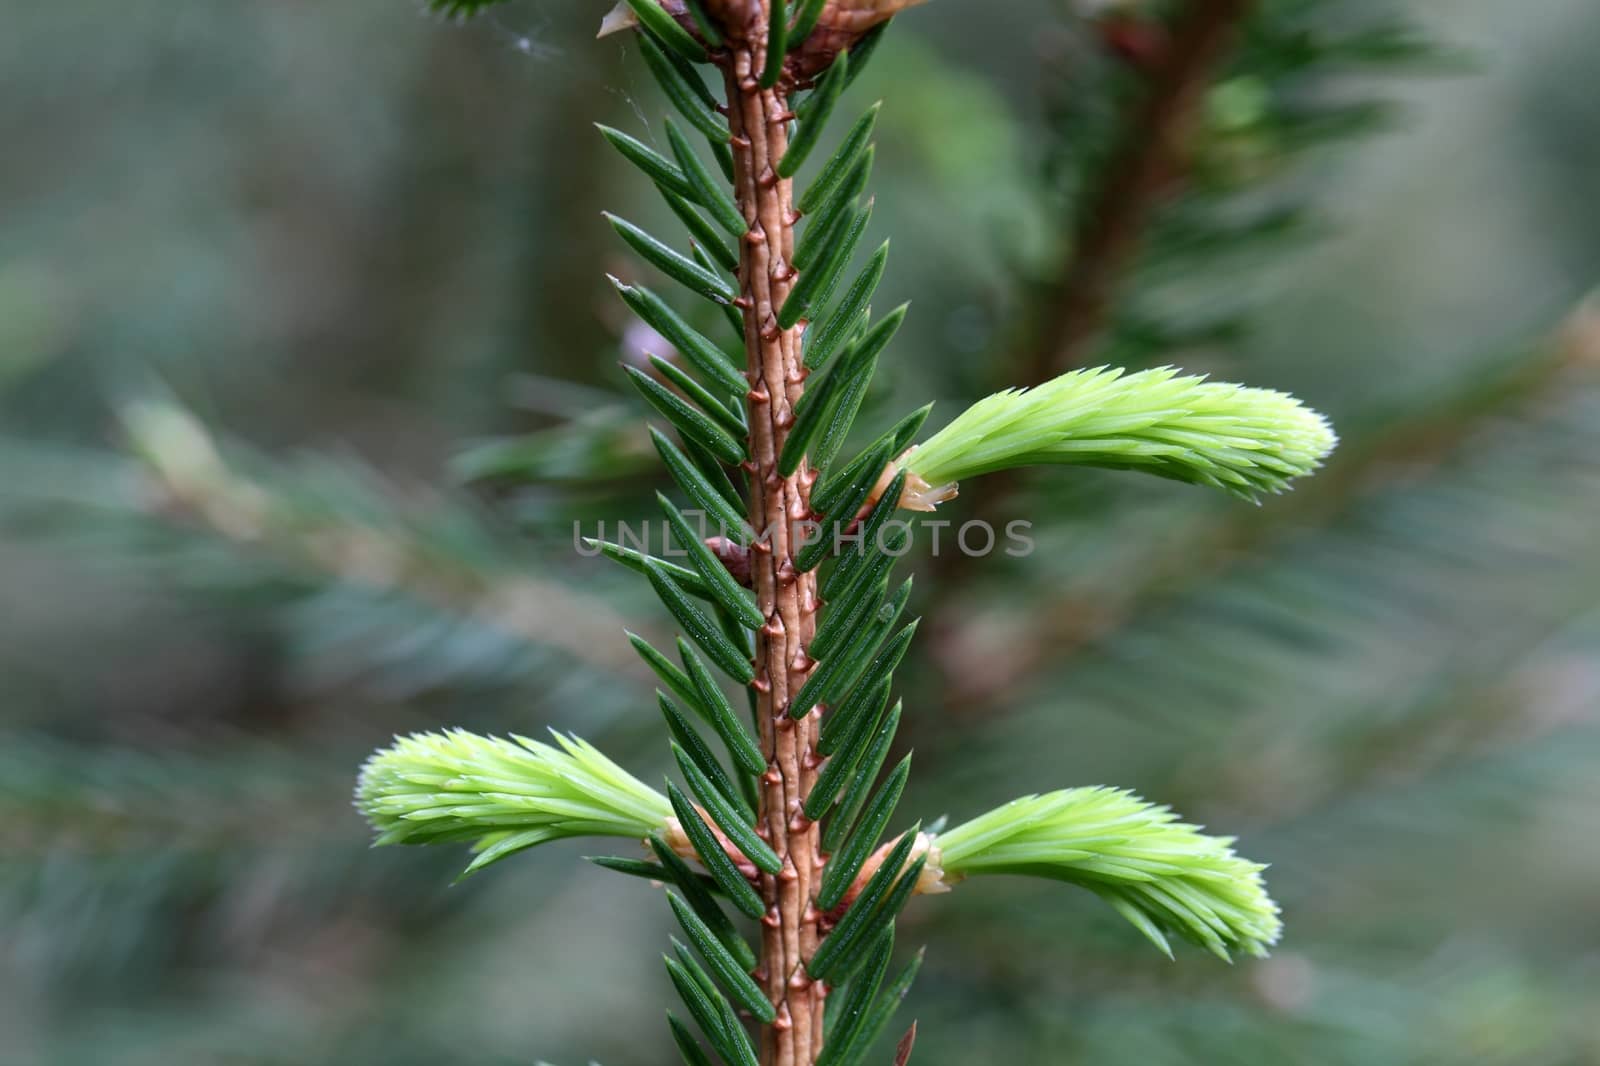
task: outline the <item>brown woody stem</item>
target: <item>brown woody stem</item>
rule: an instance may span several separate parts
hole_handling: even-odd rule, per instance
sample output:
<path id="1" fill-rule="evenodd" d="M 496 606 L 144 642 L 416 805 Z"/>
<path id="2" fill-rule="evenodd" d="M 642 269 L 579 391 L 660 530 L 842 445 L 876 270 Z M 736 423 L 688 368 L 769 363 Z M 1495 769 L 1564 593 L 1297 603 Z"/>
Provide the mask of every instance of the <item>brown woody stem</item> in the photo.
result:
<path id="1" fill-rule="evenodd" d="M 808 515 L 812 476 L 804 465 L 788 478 L 778 474 L 778 461 L 803 389 L 800 329 L 779 330 L 776 317 L 793 284 L 794 213 L 791 182 L 777 177 L 776 168 L 786 148 L 786 88 L 763 89 L 757 84 L 764 60 L 768 13 L 766 4 L 751 2 L 741 26 L 729 26 L 728 108 L 735 167 L 735 198 L 750 227 L 741 247 L 740 277 L 750 389 L 747 403 L 750 432 L 750 522 L 768 538 L 750 551 L 751 578 L 766 624 L 757 634 L 755 668 L 761 743 L 769 763 L 760 792 L 758 827 L 784 862 L 781 874 L 761 877 L 760 890 L 768 905 L 757 977 L 777 1009 L 777 1021 L 762 1032 L 762 1066 L 811 1066 L 822 1048 L 824 987 L 808 978 L 805 967 L 819 945 L 818 917 L 813 902 L 824 863 L 818 826 L 805 818 L 801 808 L 816 780 L 818 759 L 813 748 L 821 711 L 792 722 L 786 709 L 813 666 L 805 650 L 815 630 L 816 582 L 814 574 L 795 571 L 793 525 Z"/>
<path id="2" fill-rule="evenodd" d="M 1139 256 L 1150 221 L 1164 202 L 1182 190 L 1193 128 L 1205 96 L 1257 0 L 1186 0 L 1159 56 L 1146 72 L 1143 96 L 1129 116 L 1114 158 L 1078 213 L 1068 261 L 1043 301 L 1046 311 L 1026 352 L 1016 366 L 1007 369 L 1000 384 L 1034 386 L 1087 362 L 1111 315 L 1125 278 Z M 969 513 L 987 517 L 1015 485 L 1014 472 L 1004 471 L 975 481 L 969 499 Z M 950 676 L 944 690 L 947 707 L 979 706 L 987 690 L 974 690 L 970 676 Z M 933 560 L 939 579 L 955 582 L 972 562 L 964 553 L 946 553 Z M 947 645 L 936 658 L 947 663 L 957 658 L 947 647 L 954 628 L 942 617 L 932 625 L 934 641 Z M 1014 667 L 999 672 L 1007 678 L 1017 676 Z M 1079 624 L 1075 614 L 1060 624 Z"/>
<path id="3" fill-rule="evenodd" d="M 1081 213 L 1081 224 L 1073 243 L 1073 260 L 1051 301 L 1054 311 L 1021 382 L 1040 383 L 1061 370 L 1081 364 L 1108 317 L 1120 282 L 1139 252 L 1150 216 L 1181 184 L 1191 131 L 1201 103 L 1241 24 L 1254 8 L 1254 0 L 1189 0 L 1172 31 L 1169 49 L 1149 75 L 1147 94 L 1090 205 Z"/>

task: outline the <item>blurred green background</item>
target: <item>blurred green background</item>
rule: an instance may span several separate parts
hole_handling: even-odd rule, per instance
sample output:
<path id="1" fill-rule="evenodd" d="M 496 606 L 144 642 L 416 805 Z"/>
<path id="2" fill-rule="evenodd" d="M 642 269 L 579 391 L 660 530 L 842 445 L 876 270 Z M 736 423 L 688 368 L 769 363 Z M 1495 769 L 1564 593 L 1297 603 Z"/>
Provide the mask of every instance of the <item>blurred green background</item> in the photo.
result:
<path id="1" fill-rule="evenodd" d="M 10 3 L 0 4 L 0 1045 L 3 1064 L 665 1064 L 667 909 L 648 887 L 581 864 L 582 846 L 549 846 L 451 888 L 461 854 L 370 850 L 348 796 L 359 761 L 394 733 L 457 724 L 491 732 L 575 728 L 647 779 L 664 769 L 650 689 L 620 630 L 667 625 L 638 582 L 572 553 L 571 524 L 640 514 L 660 476 L 617 365 L 638 343 L 602 275 L 631 269 L 599 211 L 673 225 L 589 125 L 599 120 L 653 140 L 663 105 L 626 37 L 594 42 L 600 0 L 515 0 L 467 27 L 423 17 L 415 0 Z M 1033 558 L 938 563 L 917 585 L 925 635 L 902 677 L 918 771 L 905 809 L 964 818 L 1024 791 L 1112 782 L 1169 803 L 1268 862 L 1288 931 L 1273 959 L 1226 967 L 1192 950 L 1169 964 L 1093 901 L 1062 885 L 988 882 L 911 906 L 900 940 L 930 950 L 906 1013 L 921 1020 L 917 1063 L 1600 1064 L 1600 451 L 1600 314 L 1582 303 L 1600 273 L 1600 124 L 1592 73 L 1600 10 L 1585 0 L 1270 2 L 1205 104 L 1193 181 L 1162 213 L 1093 360 L 1182 366 L 1294 391 L 1335 419 L 1346 445 L 1324 476 L 1257 510 L 1171 484 L 1048 470 L 963 506 L 1036 523 Z M 882 98 L 875 230 L 894 239 L 886 298 L 916 298 L 870 423 L 936 398 L 935 424 L 1036 364 L 1037 331 L 1130 84 L 1085 4 L 939 0 L 902 17 L 856 95 Z M 451 459 L 476 440 L 520 438 L 509 477 L 463 487 Z M 1404 22 L 1391 47 L 1335 45 Z"/>

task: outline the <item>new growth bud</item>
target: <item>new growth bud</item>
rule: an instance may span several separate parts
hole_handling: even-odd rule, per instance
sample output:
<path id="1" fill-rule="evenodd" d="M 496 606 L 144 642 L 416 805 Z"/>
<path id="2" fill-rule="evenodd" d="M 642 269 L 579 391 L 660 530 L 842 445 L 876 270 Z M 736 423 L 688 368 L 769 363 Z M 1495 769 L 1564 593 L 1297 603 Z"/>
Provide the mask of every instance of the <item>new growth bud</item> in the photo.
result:
<path id="1" fill-rule="evenodd" d="M 804 87 L 829 67 L 839 54 L 855 46 L 871 31 L 904 9 L 921 4 L 927 0 L 827 0 L 813 29 L 803 42 L 794 44 L 785 61 L 785 75 L 790 84 Z M 704 11 L 726 35 L 734 40 L 743 38 L 752 22 L 752 9 L 758 6 L 754 0 L 704 0 Z M 639 25 L 639 17 L 630 3 L 620 0 L 603 20 L 599 33 L 601 37 L 635 28 Z M 685 0 L 654 0 L 679 24 L 692 31 L 697 28 Z M 460 9 L 468 12 L 499 0 L 436 0 L 436 4 L 447 10 Z"/>
<path id="2" fill-rule="evenodd" d="M 902 468 L 929 486 L 904 505 L 919 510 L 964 479 L 1026 465 L 1078 465 L 1140 470 L 1175 480 L 1215 487 L 1248 500 L 1287 489 L 1292 480 L 1315 471 L 1338 443 L 1336 435 L 1324 417 L 1285 393 L 1210 381 L 1165 367 L 1127 375 L 1120 369 L 1102 368 L 1070 372 L 1036 388 L 1003 391 L 977 402 L 931 439 L 902 458 Z"/>
<path id="3" fill-rule="evenodd" d="M 641 840 L 664 828 L 673 812 L 667 798 L 639 781 L 583 740 L 552 732 L 556 746 L 520 737 L 506 739 L 481 736 L 462 730 L 397 737 L 393 746 L 375 753 L 362 768 L 354 801 L 377 833 L 376 845 L 469 841 L 477 855 L 465 872 L 469 874 L 516 852 L 548 841 L 579 836 L 613 836 Z"/>
<path id="4" fill-rule="evenodd" d="M 1232 949 L 1263 957 L 1280 934 L 1279 912 L 1260 878 L 1264 867 L 1235 855 L 1232 838 L 1211 836 L 1183 822 L 1168 808 L 1149 804 L 1130 792 L 1093 786 L 1021 798 L 936 837 L 933 843 L 949 884 L 977 874 L 1016 874 L 1047 877 L 1080 885 L 1099 895 L 1167 955 L 1172 953 L 1165 934 L 1172 931 L 1228 960 Z"/>

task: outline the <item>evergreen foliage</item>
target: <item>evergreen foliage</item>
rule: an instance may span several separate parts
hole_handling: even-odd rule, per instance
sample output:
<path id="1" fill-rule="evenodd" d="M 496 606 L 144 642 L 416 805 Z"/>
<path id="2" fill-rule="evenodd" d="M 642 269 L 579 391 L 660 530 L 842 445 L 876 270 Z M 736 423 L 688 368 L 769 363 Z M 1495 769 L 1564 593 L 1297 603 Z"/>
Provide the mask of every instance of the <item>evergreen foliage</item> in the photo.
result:
<path id="1" fill-rule="evenodd" d="M 535 32 L 534 94 L 518 29 L 537 23 L 520 3 L 424 3 L 474 28 L 420 27 L 390 3 L 307 12 L 219 5 L 182 26 L 131 10 L 95 16 L 152 57 L 147 84 L 182 88 L 187 130 L 201 101 L 228 119 L 230 141 L 157 136 L 114 103 L 138 57 L 118 46 L 69 93 L 58 57 L 101 29 L 48 7 L 20 16 L 19 40 L 60 37 L 17 53 L 18 81 L 128 129 L 74 141 L 70 177 L 36 154 L 66 228 L 12 199 L 23 271 L 0 270 L 0 512 L 16 609 L 6 625 L 0 920 L 15 997 L 0 1054 L 74 1062 L 579 1062 L 758 1063 L 772 1006 L 758 955 L 774 848 L 757 819 L 767 754 L 746 713 L 760 601 L 735 566 L 759 535 L 747 510 L 750 425 L 738 270 L 745 220 L 731 189 L 729 124 L 697 63 L 727 47 L 715 3 L 665 4 L 673 19 L 593 48 L 590 25 Z M 807 445 L 787 457 L 813 485 L 811 523 L 873 526 L 862 542 L 817 536 L 793 560 L 818 581 L 816 778 L 800 814 L 819 823 L 829 931 L 806 973 L 830 986 L 821 1063 L 888 1062 L 914 1014 L 924 1037 L 911 1062 L 1587 1062 L 1595 794 L 1597 401 L 1592 318 L 1546 336 L 1592 277 L 1563 289 L 1507 241 L 1505 333 L 1413 345 L 1348 335 L 1352 362 L 1318 361 L 1385 277 L 1308 281 L 1328 307 L 1283 338 L 1283 288 L 1257 284 L 1332 228 L 1330 177 L 1396 120 L 1375 76 L 1459 70 L 1458 58 L 1371 5 L 1275 0 L 1248 12 L 1201 86 L 1182 161 L 1144 206 L 1101 308 L 1057 331 L 1050 315 L 1078 274 L 1129 144 L 1153 142 L 1141 107 L 1191 4 L 1018 8 L 1029 46 L 986 59 L 985 14 L 934 3 L 874 29 L 828 63 L 824 4 L 793 0 L 781 60 L 806 63 L 785 170 L 808 203 L 792 256 L 810 295 L 782 311 L 805 336 Z M 110 230 L 71 190 L 136 158 L 129 137 L 254 172 L 246 214 L 275 238 L 243 252 L 204 196 L 154 212 L 142 180 Z M 1034 557 L 919 562 L 896 507 L 954 482 L 939 519 L 1032 520 Z M 237 352 L 238 383 L 177 359 L 161 366 L 188 403 L 145 391 L 108 420 L 93 399 L 125 374 L 99 351 Z M 98 234 L 70 303 L 39 299 L 28 242 L 79 227 Z M 1526 245 L 1586 239 L 1539 166 L 1527 168 Z M 1236 505 L 1311 472 L 1332 442 L 1323 420 L 1279 393 L 1190 379 L 1168 363 L 1315 396 L 1344 438 L 1324 471 L 1259 509 Z M 414 475 L 464 423 L 529 432 L 473 447 L 456 464 L 478 497 Z M 449 847 L 368 853 L 344 801 L 360 754 L 399 735 L 364 771 L 358 800 L 387 837 Z M 633 545 L 594 516 L 699 526 L 716 539 Z M 272 263 L 267 335 L 217 331 Z M 1518 100 L 1519 152 L 1533 152 L 1561 110 L 1545 95 Z M 1067 460 L 1212 484 L 1217 494 L 1086 469 L 1016 471 Z M 311 242 L 317 266 L 278 271 L 280 231 Z M 1244 843 L 1203 832 L 1101 780 L 1125 783 Z M 296 72 L 339 71 L 284 94 L 283 44 L 294 40 Z M 344 454 L 277 455 L 283 440 L 337 440 Z M 84 587 L 142 604 L 73 613 Z M 631 105 L 676 116 L 647 133 L 629 126 Z M 594 119 L 626 127 L 584 145 L 571 126 Z M 967 65 L 1020 71 L 999 94 Z M 515 852 L 517 860 L 449 888 L 453 875 Z M 591 316 L 609 270 L 623 299 Z M 1178 940 L 1242 958 L 1220 968 Z M 494 739 L 552 726 L 554 743 Z M 1053 110 L 1037 125 L 1038 61 Z M 614 328 L 627 371 L 604 358 Z"/>
<path id="2" fill-rule="evenodd" d="M 750 475 L 752 552 L 777 556 L 777 585 L 757 578 L 754 598 L 667 495 L 657 499 L 689 570 L 615 544 L 601 549 L 644 574 L 667 610 L 718 669 L 751 689 L 758 737 L 743 732 L 697 654 L 680 639 L 687 676 L 640 640 L 634 643 L 666 685 L 714 721 L 736 763 L 731 776 L 664 692 L 658 695 L 687 795 L 669 782 L 667 803 L 580 742 L 558 738 L 566 752 L 463 735 L 405 740 L 369 761 L 357 793 L 383 844 L 475 839 L 479 856 L 469 871 L 564 834 L 658 836 L 667 813 L 716 886 L 745 913 L 781 930 L 755 958 L 712 933 L 728 920 L 669 893 L 672 908 L 715 980 L 679 946 L 667 969 L 703 1035 L 726 1061 L 754 1061 L 729 997 L 763 1026 L 762 1060 L 860 1064 L 871 1049 L 862 1038 L 890 960 L 896 921 L 932 857 L 947 875 L 1002 871 L 1084 883 L 1168 954 L 1171 929 L 1228 959 L 1230 947 L 1261 955 L 1278 936 L 1277 908 L 1265 894 L 1257 865 L 1234 858 L 1227 839 L 1210 838 L 1120 791 L 1071 790 L 1019 801 L 937 837 L 914 858 L 915 828 L 869 865 L 910 777 L 910 755 L 872 789 L 902 712 L 881 716 L 918 624 L 900 625 L 913 585 L 887 593 L 895 556 L 884 537 L 913 473 L 940 498 L 954 494 L 955 482 L 1041 462 L 1142 469 L 1252 497 L 1314 470 L 1335 443 L 1325 420 L 1281 393 L 1208 383 L 1170 371 L 1071 373 L 1032 390 L 997 393 L 954 420 L 893 471 L 881 442 L 847 462 L 858 490 L 890 478 L 861 525 L 859 550 L 841 556 L 820 583 L 811 572 L 821 557 L 796 550 L 760 501 L 805 470 L 826 477 L 853 428 L 882 356 L 908 316 L 905 304 L 872 322 L 870 304 L 887 266 L 885 244 L 850 286 L 818 335 L 825 353 L 810 358 L 779 348 L 779 338 L 832 305 L 872 219 L 874 201 L 836 208 L 857 198 L 881 104 L 860 116 L 790 210 L 787 180 L 800 173 L 850 78 L 849 37 L 862 33 L 848 4 L 833 11 L 830 31 L 849 35 L 796 117 L 797 129 L 770 173 L 753 143 L 773 144 L 769 131 L 724 124 L 663 49 L 724 68 L 731 117 L 752 109 L 782 137 L 786 121 L 767 117 L 795 87 L 786 56 L 808 40 L 790 36 L 785 5 L 707 11 L 728 49 L 710 53 L 655 0 L 630 0 L 649 66 L 671 103 L 714 142 L 734 145 L 736 204 L 668 119 L 674 163 L 618 130 L 600 130 L 682 213 L 679 197 L 710 210 L 746 248 L 794 248 L 793 218 L 816 214 L 826 233 L 798 271 L 744 251 L 736 277 L 607 212 L 606 219 L 636 254 L 691 293 L 744 310 L 747 366 L 742 378 L 717 347 L 650 291 L 612 280 L 627 305 L 677 345 L 705 382 L 652 355 L 656 376 L 625 367 L 647 404 L 693 446 Z M 779 699 L 795 668 L 777 677 L 762 647 L 811 614 L 819 591 L 825 605 L 820 628 L 793 648 L 808 664 L 798 690 Z M 758 424 L 777 399 L 772 391 L 809 364 L 818 369 L 764 443 Z M 848 983 L 845 1002 L 828 1027 L 812 1030 L 811 982 Z M 816 780 L 787 778 L 783 730 L 804 760 L 827 759 Z M 668 463 L 690 500 L 708 499 L 705 476 L 686 463 Z M 674 1020 L 673 1037 L 691 1064 L 702 1055 Z M 827 828 L 794 851 L 791 838 L 821 819 Z M 839 537 L 859 513 L 846 507 L 826 532 Z M 812 5 L 796 25 L 813 33 L 823 10 Z M 810 501 L 804 491 L 780 515 L 792 521 Z M 799 964 L 811 978 L 796 984 L 778 970 Z M 710 390 L 747 399 L 739 414 Z M 816 861 L 817 885 L 795 865 Z M 815 915 L 843 910 L 828 930 Z M 820 936 L 797 960 L 785 953 Z M 853 776 L 846 803 L 830 810 Z"/>

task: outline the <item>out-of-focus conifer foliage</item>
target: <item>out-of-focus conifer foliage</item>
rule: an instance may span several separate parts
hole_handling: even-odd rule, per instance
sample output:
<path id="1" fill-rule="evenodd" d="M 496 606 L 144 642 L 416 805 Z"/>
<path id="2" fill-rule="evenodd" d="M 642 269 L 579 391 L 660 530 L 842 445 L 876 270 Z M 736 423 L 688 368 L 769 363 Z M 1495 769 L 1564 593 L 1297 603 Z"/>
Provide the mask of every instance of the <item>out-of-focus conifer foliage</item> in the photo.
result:
<path id="1" fill-rule="evenodd" d="M 555 843 L 449 888 L 459 855 L 363 850 L 368 831 L 349 806 L 350 768 L 397 733 L 579 731 L 646 782 L 665 771 L 650 672 L 625 645 L 623 626 L 668 647 L 639 580 L 575 549 L 572 522 L 654 521 L 659 459 L 621 370 L 670 351 L 600 280 L 622 261 L 601 206 L 660 233 L 682 225 L 590 129 L 596 120 L 672 154 L 641 118 L 667 109 L 627 37 L 590 41 L 604 4 L 511 0 L 459 29 L 423 23 L 420 4 L 13 3 L 1 44 L 0 266 L 0 1062 L 51 1064 L 667 1063 L 668 1043 L 614 1023 L 674 994 L 636 944 L 662 940 L 672 918 L 642 885 L 574 862 L 578 847 Z M 1086 337 L 1062 317 L 1107 194 L 1183 4 L 944 1 L 897 25 L 853 93 L 902 100 L 877 122 L 875 223 L 895 241 L 879 315 L 912 294 L 918 303 L 860 416 L 863 444 L 892 413 L 936 395 L 933 430 L 999 385 L 1042 382 L 1078 365 L 1166 366 L 1293 391 L 1339 425 L 1342 449 L 1320 476 L 1257 510 L 1187 486 L 1073 470 L 1026 472 L 946 505 L 939 517 L 1034 521 L 1032 557 L 968 562 L 947 542 L 914 597 L 923 637 L 900 672 L 906 709 L 899 747 L 919 750 L 908 805 L 937 796 L 957 824 L 1017 795 L 1077 782 L 1125 785 L 1233 834 L 1268 873 L 1288 931 L 1269 959 L 1240 958 L 1227 974 L 1194 953 L 1161 959 L 1118 916 L 1051 885 L 1008 880 L 905 911 L 901 950 L 939 936 L 903 1011 L 943 1020 L 916 1063 L 1600 1063 L 1593 1008 L 1600 924 L 1600 315 L 1582 303 L 1600 273 L 1600 130 L 1587 75 L 1600 16 L 1584 1 L 1265 0 L 1202 80 L 1188 149 L 1141 206 Z"/>

